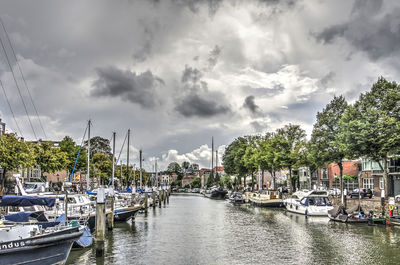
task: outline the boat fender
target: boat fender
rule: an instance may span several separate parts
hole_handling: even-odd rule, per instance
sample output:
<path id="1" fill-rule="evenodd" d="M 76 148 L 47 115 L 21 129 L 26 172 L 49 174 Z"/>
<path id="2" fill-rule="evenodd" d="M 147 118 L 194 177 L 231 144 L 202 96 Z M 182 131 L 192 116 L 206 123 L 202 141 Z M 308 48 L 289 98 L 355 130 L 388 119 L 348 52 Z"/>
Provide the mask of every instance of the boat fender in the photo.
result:
<path id="1" fill-rule="evenodd" d="M 298 210 L 298 205 L 296 205 L 296 210 Z"/>
<path id="2" fill-rule="evenodd" d="M 308 209 L 305 210 L 305 214 L 307 217 L 308 213 Z"/>
<path id="3" fill-rule="evenodd" d="M 290 208 L 292 208 L 292 204 L 290 204 Z"/>

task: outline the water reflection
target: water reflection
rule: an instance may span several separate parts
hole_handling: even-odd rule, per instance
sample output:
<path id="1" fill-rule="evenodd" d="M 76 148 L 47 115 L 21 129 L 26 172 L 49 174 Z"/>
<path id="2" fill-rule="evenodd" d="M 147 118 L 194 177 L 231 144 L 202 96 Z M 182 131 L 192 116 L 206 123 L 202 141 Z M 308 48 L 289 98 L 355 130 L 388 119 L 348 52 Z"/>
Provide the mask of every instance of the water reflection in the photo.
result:
<path id="1" fill-rule="evenodd" d="M 400 257 L 400 230 L 396 228 L 387 228 L 383 226 L 351 225 L 330 222 L 325 217 L 307 217 L 286 212 L 281 209 L 258 208 L 247 205 L 236 206 L 223 201 L 216 201 L 198 196 L 173 196 L 166 207 L 150 209 L 147 215 L 142 214 L 137 217 L 135 222 L 118 223 L 112 232 L 107 233 L 106 251 L 105 258 L 95 259 L 95 251 L 91 250 L 73 251 L 67 264 L 257 264 L 396 264 Z"/>

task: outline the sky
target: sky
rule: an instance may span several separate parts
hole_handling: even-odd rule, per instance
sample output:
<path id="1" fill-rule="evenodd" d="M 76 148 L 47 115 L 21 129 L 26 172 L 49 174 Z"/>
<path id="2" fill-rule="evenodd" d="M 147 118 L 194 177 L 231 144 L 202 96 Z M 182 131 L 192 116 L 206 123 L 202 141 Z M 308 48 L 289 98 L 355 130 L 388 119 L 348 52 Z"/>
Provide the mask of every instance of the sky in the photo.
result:
<path id="1" fill-rule="evenodd" d="M 143 150 L 145 168 L 150 171 L 157 156 L 159 168 L 164 169 L 171 161 L 197 163 L 202 167 L 211 167 L 211 136 L 219 153 L 219 164 L 225 147 L 236 137 L 248 134 L 265 134 L 289 123 L 301 125 L 310 137 L 316 114 L 336 95 L 344 95 L 349 102 L 353 102 L 381 76 L 389 80 L 400 81 L 400 1 L 360 0 L 351 1 L 293 0 L 176 0 L 62 1 L 46 0 L 26 1 L 3 0 L 0 4 L 0 15 L 10 38 L 18 62 L 17 64 L 4 31 L 0 26 L 0 34 L 4 47 L 0 52 L 0 78 L 11 106 L 10 110 L 4 92 L 0 90 L 0 116 L 10 132 L 15 131 L 28 140 L 40 139 L 60 140 L 67 134 L 80 144 L 87 121 L 92 120 L 91 134 L 110 139 L 114 130 L 117 136 L 116 149 L 119 154 L 127 129 L 131 128 L 130 163 L 138 165 L 138 149 Z M 18 67 L 22 70 L 28 89 L 25 85 Z M 126 160 L 125 148 L 120 159 Z M 30 92 L 38 114 L 29 97 Z M 14 70 L 15 82 L 9 64 Z"/>

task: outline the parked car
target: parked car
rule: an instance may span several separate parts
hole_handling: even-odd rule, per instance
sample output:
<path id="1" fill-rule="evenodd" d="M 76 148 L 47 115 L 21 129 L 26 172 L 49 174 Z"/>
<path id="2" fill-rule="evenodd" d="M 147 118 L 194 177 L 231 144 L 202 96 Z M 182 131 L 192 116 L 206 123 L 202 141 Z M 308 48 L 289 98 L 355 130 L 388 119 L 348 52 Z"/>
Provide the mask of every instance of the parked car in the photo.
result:
<path id="1" fill-rule="evenodd" d="M 278 188 L 278 191 L 281 193 L 289 193 L 290 189 L 291 188 L 287 187 L 282 186 Z"/>
<path id="2" fill-rule="evenodd" d="M 360 192 L 361 198 L 366 198 L 364 197 L 372 198 L 373 194 L 371 189 L 367 189 L 364 188 L 360 189 Z M 358 198 L 359 194 L 359 190 L 358 189 L 354 189 L 350 194 L 350 197 L 353 198 L 353 197 Z"/>
<path id="3" fill-rule="evenodd" d="M 341 190 L 338 188 L 328 188 L 327 191 L 328 191 L 328 195 L 336 196 L 341 195 Z"/>

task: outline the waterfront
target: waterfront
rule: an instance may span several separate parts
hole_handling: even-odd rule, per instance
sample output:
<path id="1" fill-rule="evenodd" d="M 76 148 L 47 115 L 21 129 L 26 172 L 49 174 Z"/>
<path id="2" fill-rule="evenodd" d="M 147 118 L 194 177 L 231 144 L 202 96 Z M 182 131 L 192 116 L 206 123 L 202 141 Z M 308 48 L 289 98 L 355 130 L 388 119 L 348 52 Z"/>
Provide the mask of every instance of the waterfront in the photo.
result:
<path id="1" fill-rule="evenodd" d="M 350 225 L 329 222 L 327 217 L 309 217 L 288 213 L 281 209 L 256 208 L 248 205 L 236 206 L 223 201 L 210 200 L 199 195 L 176 195 L 171 197 L 170 203 L 164 208 L 149 209 L 149 213 L 138 215 L 134 223 L 129 222 L 117 224 L 112 232 L 108 232 L 104 258 L 96 260 L 94 248 L 85 250 L 72 251 L 66 264 L 397 264 L 400 259 L 400 229 L 396 227 L 357 225 Z"/>

